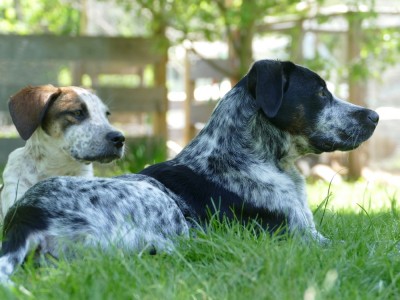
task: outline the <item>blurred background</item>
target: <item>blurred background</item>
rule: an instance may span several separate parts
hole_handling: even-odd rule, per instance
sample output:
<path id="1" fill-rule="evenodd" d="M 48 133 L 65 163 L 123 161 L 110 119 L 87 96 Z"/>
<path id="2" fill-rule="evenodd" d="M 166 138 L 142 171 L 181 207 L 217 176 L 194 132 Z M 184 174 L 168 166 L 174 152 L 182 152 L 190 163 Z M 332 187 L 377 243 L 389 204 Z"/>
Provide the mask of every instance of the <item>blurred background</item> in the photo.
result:
<path id="1" fill-rule="evenodd" d="M 1 0 L 0 5 L 0 170 L 4 167 L 9 153 L 23 144 L 11 122 L 7 106 L 8 97 L 27 85 L 78 85 L 94 89 L 112 111 L 112 122 L 129 137 L 129 147 L 124 159 L 107 167 L 97 167 L 98 174 L 112 174 L 138 171 L 145 166 L 174 156 L 204 125 L 216 103 L 246 72 L 254 60 L 265 58 L 293 61 L 311 68 L 327 80 L 330 90 L 343 99 L 377 110 L 380 115 L 380 123 L 372 139 L 356 151 L 349 154 L 335 153 L 318 157 L 310 156 L 299 161 L 299 167 L 307 177 L 329 181 L 336 179 L 356 180 L 362 177 L 400 186 L 400 111 L 400 2 L 396 0 L 362 1 L 308 0 L 304 1 L 282 0 L 39 0 Z"/>

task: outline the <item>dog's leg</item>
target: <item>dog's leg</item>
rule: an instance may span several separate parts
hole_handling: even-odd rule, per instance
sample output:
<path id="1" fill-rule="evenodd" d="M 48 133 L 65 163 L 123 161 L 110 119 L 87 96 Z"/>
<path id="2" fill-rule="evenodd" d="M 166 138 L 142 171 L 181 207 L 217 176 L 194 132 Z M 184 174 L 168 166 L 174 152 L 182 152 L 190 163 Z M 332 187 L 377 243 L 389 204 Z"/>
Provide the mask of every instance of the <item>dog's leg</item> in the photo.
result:
<path id="1" fill-rule="evenodd" d="M 308 204 L 307 198 L 305 178 L 294 168 L 288 173 L 292 179 L 295 184 L 297 192 L 299 196 L 298 204 L 290 207 L 288 213 L 289 218 L 288 218 L 290 230 L 299 233 L 306 240 L 313 240 L 323 245 L 327 244 L 331 241 L 322 235 L 316 228 L 315 225 L 312 212 Z"/>
<path id="2" fill-rule="evenodd" d="M 311 210 L 306 206 L 301 209 L 292 210 L 288 212 L 288 216 L 289 230 L 295 234 L 298 234 L 306 241 L 314 240 L 315 241 L 322 245 L 329 244 L 330 240 L 322 235 L 316 228 L 313 220 L 313 216 Z"/>

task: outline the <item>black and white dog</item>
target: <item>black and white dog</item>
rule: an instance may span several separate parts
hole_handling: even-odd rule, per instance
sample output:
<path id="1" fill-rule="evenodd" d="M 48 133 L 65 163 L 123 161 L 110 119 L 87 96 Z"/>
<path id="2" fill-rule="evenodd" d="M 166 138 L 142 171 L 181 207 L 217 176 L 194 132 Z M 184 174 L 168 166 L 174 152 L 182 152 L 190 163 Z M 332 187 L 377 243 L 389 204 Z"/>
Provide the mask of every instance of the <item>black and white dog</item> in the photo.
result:
<path id="1" fill-rule="evenodd" d="M 324 243 L 328 240 L 316 230 L 311 211 L 307 203 L 304 180 L 294 165 L 295 160 L 303 154 L 339 150 L 352 150 L 371 136 L 380 118 L 374 111 L 350 104 L 334 97 L 328 90 L 324 81 L 314 72 L 289 62 L 263 60 L 255 63 L 247 74 L 219 103 L 206 126 L 192 142 L 173 160 L 150 167 L 135 175 L 127 175 L 110 179 L 99 178 L 95 179 L 64 177 L 58 177 L 46 180 L 34 186 L 9 210 L 4 222 L 4 238 L 0 263 L 0 278 L 6 281 L 16 266 L 22 263 L 29 249 L 38 245 L 42 253 L 50 252 L 54 257 L 66 249 L 69 241 L 79 241 L 85 245 L 107 248 L 111 244 L 129 249 L 140 250 L 147 246 L 169 250 L 173 248 L 173 238 L 179 235 L 188 236 L 188 230 L 193 223 L 203 224 L 211 214 L 217 213 L 228 218 L 237 218 L 243 222 L 254 219 L 271 232 L 284 223 L 290 232 Z"/>

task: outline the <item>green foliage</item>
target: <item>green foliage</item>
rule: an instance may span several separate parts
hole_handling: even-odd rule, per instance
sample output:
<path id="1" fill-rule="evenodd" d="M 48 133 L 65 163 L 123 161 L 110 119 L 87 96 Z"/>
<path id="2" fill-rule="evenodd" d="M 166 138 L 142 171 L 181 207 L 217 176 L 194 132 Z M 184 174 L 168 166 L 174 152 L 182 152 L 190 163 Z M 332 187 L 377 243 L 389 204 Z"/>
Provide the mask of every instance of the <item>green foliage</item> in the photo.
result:
<path id="1" fill-rule="evenodd" d="M 152 26 L 151 31 L 155 33 L 163 31 L 168 27 L 174 29 L 174 41 L 178 43 L 188 39 L 192 41 L 203 40 L 213 41 L 218 40 L 224 40 L 230 45 L 232 58 L 238 61 L 238 68 L 227 76 L 238 79 L 248 70 L 248 67 L 252 61 L 252 42 L 256 29 L 256 25 L 262 23 L 265 16 L 294 11 L 293 8 L 296 1 L 290 0 L 253 0 L 245 1 L 237 0 L 231 1 L 219 0 L 215 1 L 211 0 L 194 0 L 190 1 L 180 0 L 171 1 L 165 0 L 136 0 L 141 8 L 139 12 L 141 16 L 145 15 L 149 16 L 149 21 Z M 119 3 L 130 3 L 126 0 L 119 0 Z"/>
<path id="2" fill-rule="evenodd" d="M 153 23 L 153 31 L 161 26 L 175 29 L 176 43 L 186 39 L 193 40 L 225 40 L 231 47 L 231 53 L 239 61 L 238 68 L 227 76 L 240 78 L 247 70 L 252 58 L 251 42 L 256 31 L 257 25 L 262 25 L 264 17 L 269 16 L 278 17 L 288 15 L 301 19 L 307 16 L 308 9 L 297 9 L 298 1 L 286 0 L 252 0 L 248 1 L 238 0 L 229 1 L 221 0 L 194 0 L 190 1 L 180 0 L 138 0 L 140 14 L 149 16 L 148 22 Z M 374 0 L 366 0 L 360 1 L 350 0 L 345 3 L 352 9 L 361 11 L 347 15 L 350 21 L 361 20 L 365 23 L 370 22 L 370 29 L 363 30 L 360 53 L 360 58 L 349 63 L 343 63 L 333 57 L 341 57 L 346 56 L 344 49 L 337 49 L 338 41 L 345 44 L 336 34 L 319 34 L 318 38 L 327 41 L 326 47 L 332 54 L 332 60 L 319 54 L 311 60 L 306 60 L 302 62 L 317 71 L 323 71 L 330 77 L 332 72 L 355 81 L 365 80 L 368 76 L 380 74 L 389 65 L 397 61 L 400 47 L 398 28 L 378 30 L 374 23 L 378 15 L 374 8 L 376 4 Z M 325 15 L 317 14 L 316 19 L 320 24 L 331 21 L 331 17 Z M 292 59 L 298 58 L 293 49 L 297 47 L 294 42 L 289 45 Z M 291 33 L 293 42 L 297 37 L 296 28 Z M 326 1 L 318 0 L 318 5 L 323 7 Z M 119 3 L 131 3 L 126 0 L 120 0 Z M 370 68 L 373 61 L 374 67 Z M 364 7 L 368 7 L 367 12 Z"/>
<path id="3" fill-rule="evenodd" d="M 330 78 L 333 72 L 340 78 L 354 82 L 366 81 L 370 76 L 379 77 L 386 68 L 398 62 L 400 50 L 400 34 L 397 28 L 380 28 L 378 21 L 379 14 L 377 12 L 375 7 L 376 3 L 372 0 L 367 0 L 363 1 L 350 1 L 346 4 L 354 10 L 359 12 L 352 12 L 342 15 L 349 23 L 350 32 L 360 25 L 360 28 L 351 39 L 359 39 L 359 52 L 354 59 L 348 59 L 348 49 L 338 49 L 336 45 L 341 44 L 348 47 L 346 39 L 344 35 L 332 33 L 319 33 L 318 38 L 319 44 L 323 45 L 330 51 L 330 58 L 322 57 L 318 52 L 315 58 L 304 61 L 304 64 L 322 74 L 326 74 L 325 78 Z M 331 21 L 332 18 L 328 16 L 318 16 L 316 20 L 321 24 Z M 344 56 L 344 60 L 336 59 Z"/>
<path id="4" fill-rule="evenodd" d="M 81 19 L 80 7 L 75 4 L 80 2 L 57 0 L 38 0 L 34 1 L 30 0 L 21 0 L 17 1 L 9 0 L 0 1 L 0 32 L 24 34 L 43 33 L 50 33 L 63 34 L 78 35 L 80 31 L 80 17 Z"/>
<path id="5" fill-rule="evenodd" d="M 116 163 L 123 173 L 135 173 L 143 169 L 147 165 L 158 163 L 167 160 L 167 155 L 166 150 L 165 141 L 160 140 L 153 138 L 142 138 L 132 143 L 127 145 L 126 153 L 124 158 L 120 160 Z"/>
<path id="6" fill-rule="evenodd" d="M 368 68 L 367 74 L 370 74 L 376 77 L 382 74 L 382 72 L 389 66 L 398 63 L 399 56 L 400 50 L 400 31 L 396 28 L 385 28 L 387 29 L 375 30 L 372 29 L 366 32 L 363 42 L 363 46 L 361 50 L 361 58 L 366 62 L 374 62 L 375 68 Z"/>

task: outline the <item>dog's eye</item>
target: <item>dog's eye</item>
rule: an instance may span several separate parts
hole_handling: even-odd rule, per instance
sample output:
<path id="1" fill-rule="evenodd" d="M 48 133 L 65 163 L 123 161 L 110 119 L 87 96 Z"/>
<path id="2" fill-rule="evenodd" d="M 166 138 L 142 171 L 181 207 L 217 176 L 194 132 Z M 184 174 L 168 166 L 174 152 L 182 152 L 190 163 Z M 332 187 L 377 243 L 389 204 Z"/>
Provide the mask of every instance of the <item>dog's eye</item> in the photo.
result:
<path id="1" fill-rule="evenodd" d="M 105 114 L 106 116 L 107 117 L 108 117 L 112 114 L 108 111 L 107 110 Z"/>
<path id="2" fill-rule="evenodd" d="M 84 116 L 84 114 L 83 110 L 76 110 L 72 112 L 72 115 L 77 119 L 82 119 Z"/>
<path id="3" fill-rule="evenodd" d="M 326 98 L 328 96 L 327 92 L 323 89 L 319 91 L 317 95 L 321 98 Z"/>

